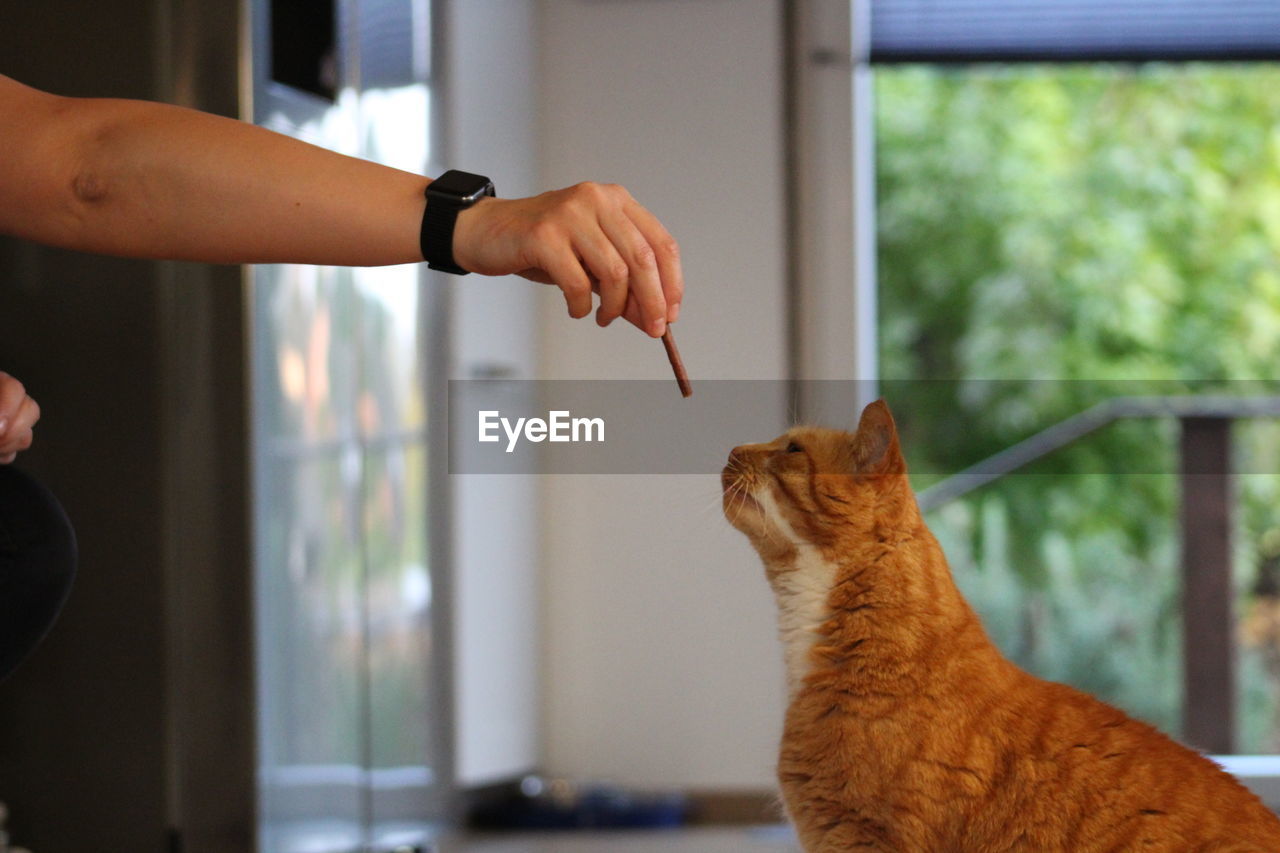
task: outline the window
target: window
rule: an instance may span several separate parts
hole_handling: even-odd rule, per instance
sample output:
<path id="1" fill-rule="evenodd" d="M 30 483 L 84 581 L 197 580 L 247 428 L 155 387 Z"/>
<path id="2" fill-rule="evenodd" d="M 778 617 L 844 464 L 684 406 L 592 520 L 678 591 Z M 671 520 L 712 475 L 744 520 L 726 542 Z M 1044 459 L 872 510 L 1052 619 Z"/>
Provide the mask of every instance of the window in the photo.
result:
<path id="1" fill-rule="evenodd" d="M 1262 17 L 1280 15 L 1274 4 L 1161 3 L 1163 18 L 1148 4 L 972 3 L 961 6 L 889 0 L 871 6 L 875 96 L 879 360 L 884 394 L 911 416 L 903 426 L 918 486 L 927 485 L 1108 398 L 1162 394 L 1274 395 L 1280 322 L 1280 67 L 1270 62 L 1097 62 L 1093 59 L 1275 58 L 1277 25 L 1257 26 Z M 1171 418 L 1122 419 L 1020 471 L 936 510 L 931 519 L 963 588 L 1006 653 L 1036 674 L 1078 685 L 1175 734 L 1204 730 L 1183 715 L 1184 632 L 1205 629 L 1183 621 L 1178 420 Z M 1258 418 L 1234 422 L 1233 549 L 1228 582 L 1235 601 L 1235 696 L 1215 708 L 1228 713 L 1229 752 L 1280 753 L 1280 419 Z"/>
<path id="2" fill-rule="evenodd" d="M 439 524 L 428 451 L 433 425 L 427 400 L 431 387 L 443 378 L 443 365 L 430 358 L 425 331 L 438 317 L 427 299 L 421 271 L 412 265 L 366 268 L 265 264 L 254 267 L 251 287 L 256 637 L 259 780 L 259 848 L 266 853 L 334 853 L 414 847 L 435 838 L 443 822 L 448 729 L 447 659 L 441 650 Z M 426 172 L 430 149 L 429 9 L 427 0 L 362 0 L 358 21 L 334 28 L 334 4 L 292 2 L 254 5 L 255 36 L 270 24 L 274 52 L 255 80 L 255 119 L 273 129 L 401 169 Z M 348 64 L 324 63 L 339 54 Z"/>

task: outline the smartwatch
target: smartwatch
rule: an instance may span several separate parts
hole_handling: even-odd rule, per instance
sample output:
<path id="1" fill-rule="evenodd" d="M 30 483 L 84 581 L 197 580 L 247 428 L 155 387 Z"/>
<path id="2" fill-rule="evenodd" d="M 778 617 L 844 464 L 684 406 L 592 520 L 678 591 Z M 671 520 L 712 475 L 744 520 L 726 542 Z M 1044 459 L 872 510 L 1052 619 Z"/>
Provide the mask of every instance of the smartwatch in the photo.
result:
<path id="1" fill-rule="evenodd" d="M 457 215 L 483 198 L 495 196 L 494 184 L 487 177 L 456 170 L 448 170 L 429 184 L 425 193 L 427 201 L 420 232 L 420 248 L 430 269 L 464 275 L 468 272 L 456 264 L 452 249 Z"/>

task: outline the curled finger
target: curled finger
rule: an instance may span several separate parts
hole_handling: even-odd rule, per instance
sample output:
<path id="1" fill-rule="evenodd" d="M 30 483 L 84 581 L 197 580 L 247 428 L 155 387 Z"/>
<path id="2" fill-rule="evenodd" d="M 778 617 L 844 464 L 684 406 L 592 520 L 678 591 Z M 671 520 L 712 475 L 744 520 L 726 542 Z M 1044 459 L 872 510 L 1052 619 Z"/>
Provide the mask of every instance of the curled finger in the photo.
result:
<path id="1" fill-rule="evenodd" d="M 618 213 L 601 217 L 601 226 L 617 252 L 625 261 L 629 276 L 628 296 L 638 306 L 641 318 L 638 328 L 657 338 L 663 334 L 667 320 L 667 308 L 658 269 L 656 252 L 634 222 L 627 215 Z"/>
<path id="2" fill-rule="evenodd" d="M 653 249 L 666 304 L 668 322 L 674 322 L 678 317 L 684 293 L 684 282 L 678 243 L 654 215 L 634 200 L 627 208 L 627 213 Z"/>
<path id="3" fill-rule="evenodd" d="M 575 236 L 575 247 L 594 280 L 601 299 L 596 319 L 599 325 L 606 326 L 621 315 L 626 303 L 630 272 L 627 264 L 604 232 L 593 221 L 590 226 L 581 228 Z"/>
<path id="4" fill-rule="evenodd" d="M 575 253 L 568 246 L 545 249 L 538 267 L 546 273 L 551 282 L 561 290 L 566 302 L 569 315 L 577 320 L 591 313 L 592 303 L 592 285 L 589 277 Z"/>

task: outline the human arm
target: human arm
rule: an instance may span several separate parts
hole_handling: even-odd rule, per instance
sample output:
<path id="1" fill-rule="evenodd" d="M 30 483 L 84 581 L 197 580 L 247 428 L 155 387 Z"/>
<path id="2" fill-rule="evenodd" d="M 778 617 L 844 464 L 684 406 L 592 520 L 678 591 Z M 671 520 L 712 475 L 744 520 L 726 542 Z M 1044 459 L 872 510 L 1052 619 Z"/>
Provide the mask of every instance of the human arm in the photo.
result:
<path id="1" fill-rule="evenodd" d="M 65 98 L 41 92 L 0 75 L 0 232 L 55 246 L 114 255 L 224 263 L 281 262 L 362 266 L 422 261 L 418 239 L 428 178 L 336 153 L 248 124 L 170 105 L 130 100 Z M 488 275 L 517 274 L 562 288 L 572 317 L 590 313 L 593 289 L 601 294 L 600 322 L 623 315 L 653 336 L 678 314 L 683 288 L 675 243 L 658 221 L 619 187 L 584 184 L 526 199 L 488 199 L 459 215 L 453 254 L 461 266 Z"/>

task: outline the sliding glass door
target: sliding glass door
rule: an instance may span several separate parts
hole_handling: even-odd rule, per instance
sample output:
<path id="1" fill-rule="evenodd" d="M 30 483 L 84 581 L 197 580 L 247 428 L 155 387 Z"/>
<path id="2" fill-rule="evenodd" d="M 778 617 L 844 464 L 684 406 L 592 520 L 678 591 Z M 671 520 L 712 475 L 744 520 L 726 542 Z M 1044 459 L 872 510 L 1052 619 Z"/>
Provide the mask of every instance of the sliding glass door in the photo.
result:
<path id="1" fill-rule="evenodd" d="M 251 300 L 254 437 L 255 576 L 260 790 L 260 849 L 265 853 L 317 853 L 425 848 L 443 814 L 440 778 L 445 759 L 444 655 L 436 645 L 436 568 L 431 562 L 427 390 L 430 371 L 423 333 L 432 320 L 423 297 L 423 274 L 416 265 L 368 269 L 265 265 L 254 268 Z M 259 124 L 336 150 L 421 174 L 429 167 L 430 33 L 427 0 L 352 0 L 327 4 L 273 1 L 255 8 L 254 118 Z"/>

